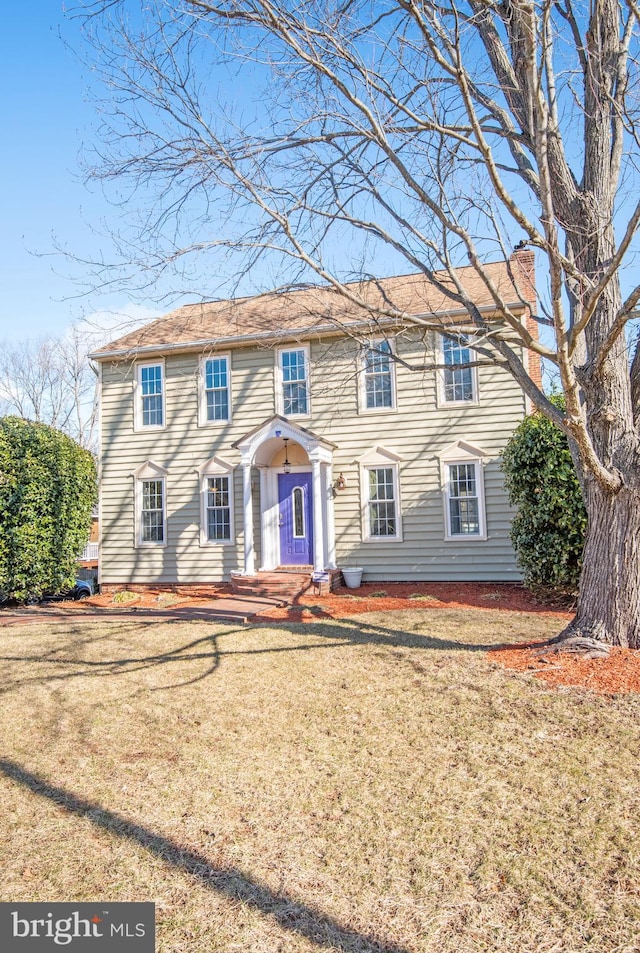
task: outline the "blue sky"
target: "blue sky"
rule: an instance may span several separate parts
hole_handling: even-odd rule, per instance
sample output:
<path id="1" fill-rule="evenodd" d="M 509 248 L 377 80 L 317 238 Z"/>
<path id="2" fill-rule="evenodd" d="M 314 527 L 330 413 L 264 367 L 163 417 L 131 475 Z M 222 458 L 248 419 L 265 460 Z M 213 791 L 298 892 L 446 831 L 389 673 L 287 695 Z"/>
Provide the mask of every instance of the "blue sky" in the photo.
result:
<path id="1" fill-rule="evenodd" d="M 106 233 L 118 226 L 117 211 L 104 200 L 98 185 L 85 186 L 79 157 L 84 147 L 98 141 L 96 110 L 90 99 L 91 73 L 72 50 L 81 48 L 78 23 L 65 15 L 63 0 L 33 0 L 29 4 L 5 3 L 0 27 L 0 81 L 3 92 L 1 112 L 4 146 L 0 151 L 0 289 L 0 341 L 61 334 L 73 321 L 98 311 L 98 324 L 114 324 L 108 312 L 123 312 L 149 318 L 180 302 L 173 299 L 162 307 L 151 301 L 132 306 L 124 292 L 110 297 L 104 294 L 86 297 L 79 281 L 83 269 L 55 251 L 58 243 L 72 256 L 98 257 L 101 250 L 110 258 L 109 242 L 94 232 L 106 220 Z M 206 297 L 218 294 L 217 282 L 204 282 L 201 290 Z M 220 260 L 214 272 L 220 279 L 224 264 Z M 388 250 L 381 270 L 389 274 Z M 241 85 L 236 87 L 233 96 L 242 95 Z M 243 286 L 245 294 L 257 289 Z"/>
<path id="2" fill-rule="evenodd" d="M 124 314 L 138 320 L 151 318 L 195 296 L 180 297 L 178 288 L 162 287 L 167 296 L 162 305 L 156 300 L 132 302 L 125 292 L 109 295 L 103 292 L 87 295 L 82 276 L 90 280 L 89 272 L 71 258 L 118 260 L 107 236 L 120 225 L 119 211 L 104 199 L 98 183 L 85 184 L 81 161 L 82 151 L 99 141 L 99 118 L 91 98 L 92 75 L 75 51 L 82 50 L 78 21 L 64 11 L 77 5 L 75 0 L 34 0 L 28 4 L 4 4 L 0 25 L 0 85 L 3 92 L 0 109 L 0 127 L 4 131 L 0 165 L 0 342 L 62 335 L 72 323 L 86 317 L 99 327 L 118 327 Z M 217 282 L 209 283 L 210 265 L 200 289 L 206 298 L 218 296 L 225 263 L 218 261 L 215 271 Z M 245 94 L 240 86 L 233 91 L 234 99 Z M 103 86 L 96 86 L 96 93 L 103 94 Z M 66 249 L 68 259 L 56 249 Z M 243 292 L 258 290 L 251 286 Z"/>
<path id="3" fill-rule="evenodd" d="M 98 308 L 119 309 L 128 307 L 124 296 L 92 300 L 77 297 L 81 289 L 72 277 L 70 264 L 55 254 L 55 241 L 79 255 L 98 248 L 98 242 L 91 228 L 110 212 L 95 185 L 88 189 L 83 183 L 78 157 L 84 142 L 91 140 L 96 111 L 86 99 L 90 76 L 60 37 L 77 46 L 77 26 L 65 16 L 61 0 L 33 0 L 29 4 L 13 3 L 4 4 L 0 30 L 0 82 L 3 93 L 1 111 L 3 146 L 0 152 L 0 341 L 39 337 L 47 333 L 61 334 L 72 321 Z"/>
<path id="4" fill-rule="evenodd" d="M 90 99 L 91 73 L 72 50 L 81 48 L 78 23 L 65 15 L 64 0 L 31 0 L 29 4 L 7 3 L 3 9 L 0 32 L 0 80 L 3 93 L 0 119 L 4 135 L 4 148 L 0 149 L 0 288 L 0 341 L 61 334 L 73 321 L 99 311 L 98 324 L 113 323 L 106 311 L 123 312 L 149 318 L 180 302 L 173 299 L 162 308 L 152 301 L 132 306 L 124 292 L 113 296 L 99 295 L 85 296 L 79 280 L 83 270 L 55 250 L 57 244 L 68 250 L 69 256 L 110 257 L 109 242 L 92 231 L 106 222 L 105 232 L 118 227 L 117 211 L 103 199 L 98 184 L 84 185 L 80 157 L 83 147 L 99 141 L 96 110 Z M 218 281 L 204 281 L 201 291 L 207 297 L 219 294 Z M 382 273 L 390 272 L 388 248 L 382 257 Z M 221 279 L 225 264 L 219 260 L 214 271 L 217 279 Z M 233 88 L 232 99 L 243 95 L 241 83 Z M 246 294 L 258 289 L 245 284 L 241 290 Z M 266 276 L 263 281 L 268 285 L 279 282 Z"/>
<path id="5" fill-rule="evenodd" d="M 147 319 L 161 311 L 155 301 L 132 306 L 125 293 L 86 297 L 78 280 L 82 270 L 56 252 L 56 242 L 77 256 L 97 256 L 101 248 L 109 258 L 109 244 L 92 230 L 107 219 L 107 229 L 117 226 L 117 211 L 104 201 L 98 185 L 85 186 L 79 159 L 83 147 L 98 140 L 96 110 L 90 100 L 91 74 L 72 51 L 80 47 L 77 22 L 65 16 L 63 0 L 31 0 L 30 4 L 6 3 L 3 8 L 0 32 L 0 80 L 3 93 L 0 120 L 4 135 L 0 158 L 0 341 L 62 334 L 73 321 L 98 311 L 98 324 L 114 323 L 109 312 L 125 312 Z M 215 284 L 201 289 L 205 295 L 218 293 Z"/>

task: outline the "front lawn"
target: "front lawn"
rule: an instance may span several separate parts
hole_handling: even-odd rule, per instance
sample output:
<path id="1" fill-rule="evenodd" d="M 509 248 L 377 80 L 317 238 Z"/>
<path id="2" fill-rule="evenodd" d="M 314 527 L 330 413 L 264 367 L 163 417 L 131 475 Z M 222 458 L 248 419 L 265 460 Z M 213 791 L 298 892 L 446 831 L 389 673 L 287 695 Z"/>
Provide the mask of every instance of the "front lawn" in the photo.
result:
<path id="1" fill-rule="evenodd" d="M 157 907 L 159 953 L 327 953 L 559 953 L 636 951 L 640 914 L 640 865 L 637 834 L 640 782 L 640 696 L 597 696 L 580 689 L 550 689 L 527 673 L 513 673 L 494 664 L 485 649 L 497 643 L 545 638 L 562 627 L 554 617 L 516 612 L 414 609 L 300 623 L 274 620 L 248 627 L 215 624 L 71 620 L 51 628 L 29 625 L 0 631 L 2 758 L 0 765 L 0 848 L 3 859 L 3 900 L 155 900 Z"/>

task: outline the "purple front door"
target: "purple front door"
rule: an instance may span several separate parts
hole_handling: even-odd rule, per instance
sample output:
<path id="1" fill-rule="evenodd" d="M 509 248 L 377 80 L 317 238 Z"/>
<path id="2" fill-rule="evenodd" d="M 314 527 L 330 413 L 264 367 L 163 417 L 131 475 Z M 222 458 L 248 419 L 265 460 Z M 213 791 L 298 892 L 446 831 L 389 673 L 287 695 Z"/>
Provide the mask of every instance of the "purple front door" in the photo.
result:
<path id="1" fill-rule="evenodd" d="M 311 473 L 278 474 L 279 523 L 280 529 L 280 565 L 309 565 L 313 563 L 313 546 L 311 488 Z"/>

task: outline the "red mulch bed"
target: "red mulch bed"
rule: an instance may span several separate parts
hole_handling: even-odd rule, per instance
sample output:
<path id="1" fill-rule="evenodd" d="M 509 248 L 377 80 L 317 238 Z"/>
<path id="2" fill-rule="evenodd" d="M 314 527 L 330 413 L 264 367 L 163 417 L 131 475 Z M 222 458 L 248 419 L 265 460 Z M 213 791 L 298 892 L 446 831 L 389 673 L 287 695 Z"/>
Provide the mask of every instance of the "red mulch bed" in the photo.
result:
<path id="1" fill-rule="evenodd" d="M 365 583 L 355 590 L 342 587 L 329 595 L 320 596 L 313 592 L 299 597 L 290 605 L 270 610 L 260 618 L 286 619 L 298 621 L 310 621 L 319 617 L 338 618 L 356 613 L 423 608 L 438 609 L 471 607 L 492 610 L 534 612 L 569 618 L 571 614 L 564 609 L 541 603 L 527 590 L 516 584 L 460 583 Z M 213 598 L 233 597 L 234 593 L 225 585 L 210 585 L 188 593 L 153 589 L 133 593 L 131 598 L 121 602 L 114 600 L 113 593 L 97 595 L 77 603 L 64 602 L 65 608 L 96 606 L 124 608 L 128 607 L 153 608 L 164 607 L 187 608 L 209 602 Z"/>
<path id="2" fill-rule="evenodd" d="M 595 659 L 580 658 L 568 653 L 547 655 L 540 655 L 541 644 L 530 643 L 491 650 L 489 654 L 492 660 L 509 669 L 529 673 L 553 686 L 577 686 L 589 689 L 601 694 L 640 692 L 640 651 L 614 647 L 607 658 Z"/>
<path id="3" fill-rule="evenodd" d="M 320 596 L 309 594 L 298 598 L 292 605 L 271 610 L 264 617 L 302 621 L 315 619 L 319 617 L 338 618 L 355 613 L 426 608 L 433 609 L 460 608 L 479 608 L 487 610 L 535 612 L 569 618 L 571 614 L 567 610 L 540 603 L 527 589 L 514 584 L 460 583 L 364 583 L 357 589 L 342 587 L 330 595 Z"/>

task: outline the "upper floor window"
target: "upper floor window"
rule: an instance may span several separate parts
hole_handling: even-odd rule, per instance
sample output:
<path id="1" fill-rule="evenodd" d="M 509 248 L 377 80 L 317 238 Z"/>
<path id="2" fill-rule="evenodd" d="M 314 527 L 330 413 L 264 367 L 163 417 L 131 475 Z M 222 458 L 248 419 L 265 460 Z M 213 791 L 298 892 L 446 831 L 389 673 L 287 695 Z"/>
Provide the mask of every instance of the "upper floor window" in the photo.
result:
<path id="1" fill-rule="evenodd" d="M 231 414 L 230 359 L 229 355 L 216 355 L 215 357 L 203 358 L 201 364 L 200 409 L 200 424 L 212 422 L 226 422 L 230 420 Z"/>
<path id="2" fill-rule="evenodd" d="M 473 360 L 472 351 L 464 337 L 452 337 L 444 336 L 442 340 L 442 362 L 444 366 L 442 373 L 442 403 L 471 403 L 477 401 L 477 380 L 476 367 L 468 366 Z"/>
<path id="3" fill-rule="evenodd" d="M 361 407 L 366 410 L 394 409 L 395 403 L 395 391 L 394 368 L 391 345 L 388 340 L 382 340 L 372 344 L 365 349 L 363 359 L 363 381 Z"/>
<path id="4" fill-rule="evenodd" d="M 310 414 L 309 372 L 309 361 L 308 348 L 302 347 L 294 349 L 279 351 L 279 379 L 278 412 L 286 416 L 301 416 Z"/>
<path id="5" fill-rule="evenodd" d="M 158 428 L 164 426 L 164 367 L 163 362 L 137 365 L 135 422 L 136 429 L 145 428 Z"/>

